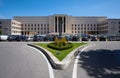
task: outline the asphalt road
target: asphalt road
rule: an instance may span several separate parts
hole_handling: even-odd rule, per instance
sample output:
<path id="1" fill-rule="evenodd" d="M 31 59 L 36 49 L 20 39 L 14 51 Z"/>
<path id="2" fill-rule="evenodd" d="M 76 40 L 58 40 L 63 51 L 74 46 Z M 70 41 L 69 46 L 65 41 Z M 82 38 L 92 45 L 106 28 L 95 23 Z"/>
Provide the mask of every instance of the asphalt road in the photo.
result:
<path id="1" fill-rule="evenodd" d="M 26 45 L 26 43 L 22 42 L 0 42 L 0 78 L 50 78 L 49 72 L 48 65 L 46 61 L 42 55 L 34 49 L 33 48 Z"/>
<path id="2" fill-rule="evenodd" d="M 77 70 L 77 78 L 120 78 L 120 42 L 97 42 L 95 43 L 89 47 L 87 48 L 79 55 L 80 57 L 78 61 Z"/>
<path id="3" fill-rule="evenodd" d="M 63 70 L 52 69 L 54 74 L 54 78 L 120 78 L 120 42 L 113 41 L 115 42 L 93 42 L 90 46 L 86 47 L 80 54 L 79 57 L 80 58 L 75 58 L 68 67 L 67 69 Z M 50 78 L 50 75 L 49 68 L 48 64 L 43 56 L 43 55 L 33 48 L 26 45 L 28 43 L 20 42 L 0 42 L 0 78 Z M 74 73 L 77 75 L 76 77 L 72 74 Z M 78 59 L 77 63 L 75 63 L 76 60 L 77 59 Z M 75 64 L 77 69 L 76 70 L 75 68 Z M 75 73 L 74 70 L 74 68 L 75 69 Z"/>

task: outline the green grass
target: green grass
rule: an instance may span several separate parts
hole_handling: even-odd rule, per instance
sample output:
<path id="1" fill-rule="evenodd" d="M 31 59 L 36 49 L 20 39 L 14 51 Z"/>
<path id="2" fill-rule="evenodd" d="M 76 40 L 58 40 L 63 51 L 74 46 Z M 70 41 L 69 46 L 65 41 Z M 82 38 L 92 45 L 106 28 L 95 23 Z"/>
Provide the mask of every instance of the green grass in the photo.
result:
<path id="1" fill-rule="evenodd" d="M 48 50 L 49 51 L 57 58 L 61 61 L 73 50 L 78 47 L 83 45 L 87 43 L 73 43 L 73 47 L 69 49 L 63 50 L 58 50 L 52 49 L 48 47 L 47 48 L 48 43 L 39 43 L 35 44 L 38 45 Z"/>

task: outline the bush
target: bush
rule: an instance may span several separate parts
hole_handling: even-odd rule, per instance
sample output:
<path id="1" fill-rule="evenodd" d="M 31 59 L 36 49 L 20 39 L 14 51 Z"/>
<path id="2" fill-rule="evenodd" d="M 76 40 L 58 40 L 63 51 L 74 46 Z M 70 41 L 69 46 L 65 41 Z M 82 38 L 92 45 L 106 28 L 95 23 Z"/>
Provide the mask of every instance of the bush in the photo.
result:
<path id="1" fill-rule="evenodd" d="M 57 46 L 56 47 L 55 43 L 51 43 L 47 45 L 47 47 L 58 50 L 65 50 L 73 47 L 73 44 L 72 43 L 68 43 L 64 46 L 61 46 L 62 43 L 61 43 Z"/>

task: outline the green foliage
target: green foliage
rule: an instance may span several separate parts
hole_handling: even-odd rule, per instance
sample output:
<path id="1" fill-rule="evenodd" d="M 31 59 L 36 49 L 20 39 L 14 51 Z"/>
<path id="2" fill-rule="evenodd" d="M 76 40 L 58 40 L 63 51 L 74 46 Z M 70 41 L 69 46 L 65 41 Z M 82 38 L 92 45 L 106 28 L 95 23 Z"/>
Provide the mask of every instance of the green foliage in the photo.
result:
<path id="1" fill-rule="evenodd" d="M 47 47 L 58 50 L 65 50 L 73 47 L 73 44 L 71 43 L 66 44 L 66 46 L 62 46 L 62 45 L 61 41 L 58 46 L 54 46 L 56 45 L 53 43 L 48 44 Z"/>
<path id="2" fill-rule="evenodd" d="M 55 46 L 61 47 L 66 46 L 68 42 L 67 41 L 65 37 L 61 38 L 56 37 L 54 41 Z"/>
<path id="3" fill-rule="evenodd" d="M 37 43 L 39 44 L 35 44 L 42 47 L 48 50 L 49 51 L 57 58 L 61 61 L 72 51 L 78 47 L 86 44 L 87 43 L 72 43 L 72 45 L 75 45 L 71 47 L 71 48 L 63 50 L 59 50 L 53 49 L 48 47 L 49 44 L 47 43 Z M 69 43 L 68 42 L 68 44 L 69 44 Z"/>

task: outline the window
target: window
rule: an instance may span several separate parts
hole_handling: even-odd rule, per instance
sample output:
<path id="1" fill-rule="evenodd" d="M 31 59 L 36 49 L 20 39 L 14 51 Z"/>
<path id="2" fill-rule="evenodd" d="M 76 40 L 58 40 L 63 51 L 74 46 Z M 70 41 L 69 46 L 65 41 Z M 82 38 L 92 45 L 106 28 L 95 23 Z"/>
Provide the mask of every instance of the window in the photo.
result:
<path id="1" fill-rule="evenodd" d="M 78 30 L 80 29 L 79 27 Z"/>
<path id="2" fill-rule="evenodd" d="M 75 25 L 76 27 L 76 24 Z"/>
<path id="3" fill-rule="evenodd" d="M 43 32 L 46 33 L 46 31 Z"/>
<path id="4" fill-rule="evenodd" d="M 27 25 L 30 26 L 30 24 Z"/>
<path id="5" fill-rule="evenodd" d="M 39 24 L 38 25 L 39 27 Z"/>
<path id="6" fill-rule="evenodd" d="M 78 33 L 80 33 L 79 30 Z"/>
<path id="7" fill-rule="evenodd" d="M 72 32 L 73 34 L 73 31 Z"/>
<path id="8" fill-rule="evenodd" d="M 33 26 L 33 24 L 30 25 Z"/>
<path id="9" fill-rule="evenodd" d="M 27 26 L 26 23 L 25 26 Z"/>
<path id="10" fill-rule="evenodd" d="M 80 25 L 83 26 L 83 24 Z"/>
<path id="11" fill-rule="evenodd" d="M 43 24 L 40 25 L 43 26 Z"/>
<path id="12" fill-rule="evenodd" d="M 38 29 L 39 31 L 39 28 Z"/>
<path id="13" fill-rule="evenodd" d="M 43 28 L 40 29 L 43 30 Z"/>
<path id="14" fill-rule="evenodd" d="M 72 25 L 73 27 L 73 24 Z"/>
<path id="15" fill-rule="evenodd" d="M 46 30 L 46 28 L 43 29 Z"/>
<path id="16" fill-rule="evenodd" d="M 36 24 L 33 25 L 36 26 Z"/>
<path id="17" fill-rule="evenodd" d="M 89 25 L 90 24 L 86 25 L 89 26 Z"/>
<path id="18" fill-rule="evenodd" d="M 91 25 L 92 27 L 92 24 Z"/>
<path id="19" fill-rule="evenodd" d="M 76 34 L 76 31 L 75 32 Z"/>
<path id="20" fill-rule="evenodd" d="M 41 31 L 41 34 L 43 34 L 43 31 Z"/>
<path id="21" fill-rule="evenodd" d="M 73 31 L 73 28 L 72 29 Z"/>
<path id="22" fill-rule="evenodd" d="M 36 28 L 33 29 L 36 30 Z"/>
<path id="23" fill-rule="evenodd" d="M 120 29 L 119 32 L 120 34 Z"/>
<path id="24" fill-rule="evenodd" d="M 120 25 L 120 22 L 119 23 Z"/>
<path id="25" fill-rule="evenodd" d="M 86 26 L 86 24 L 83 25 Z"/>
<path id="26" fill-rule="evenodd" d="M 75 29 L 76 31 L 76 28 Z"/>
<path id="27" fill-rule="evenodd" d="M 46 24 L 43 25 L 46 26 Z"/>

